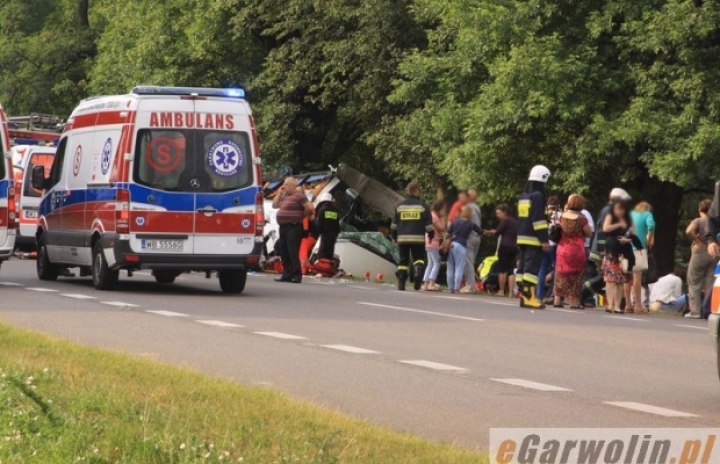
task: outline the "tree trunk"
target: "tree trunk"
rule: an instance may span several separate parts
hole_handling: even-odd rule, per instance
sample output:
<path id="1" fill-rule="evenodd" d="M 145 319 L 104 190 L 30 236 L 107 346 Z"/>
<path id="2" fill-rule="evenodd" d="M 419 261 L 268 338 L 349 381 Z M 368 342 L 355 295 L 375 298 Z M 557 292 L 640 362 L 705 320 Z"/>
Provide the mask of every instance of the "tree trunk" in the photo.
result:
<path id="1" fill-rule="evenodd" d="M 661 182 L 654 179 L 649 180 L 646 191 L 650 194 L 648 201 L 653 205 L 653 212 L 656 222 L 655 246 L 654 250 L 658 271 L 660 276 L 668 274 L 674 270 L 677 239 L 677 231 L 679 226 L 681 209 L 683 197 L 683 189 L 675 184 L 668 182 Z"/>
<path id="2" fill-rule="evenodd" d="M 90 25 L 89 20 L 89 0 L 79 0 L 78 5 L 78 16 L 80 25 L 84 29 L 89 29 Z"/>

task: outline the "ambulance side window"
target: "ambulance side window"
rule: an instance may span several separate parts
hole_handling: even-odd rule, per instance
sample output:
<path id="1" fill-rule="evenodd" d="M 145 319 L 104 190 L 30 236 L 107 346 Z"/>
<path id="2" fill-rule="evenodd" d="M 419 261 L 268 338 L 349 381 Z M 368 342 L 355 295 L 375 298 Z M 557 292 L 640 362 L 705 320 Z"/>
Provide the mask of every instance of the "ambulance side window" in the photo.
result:
<path id="1" fill-rule="evenodd" d="M 51 188 L 58 184 L 61 180 L 67 144 L 67 138 L 63 138 L 60 142 L 58 146 L 54 160 L 48 178 L 50 181 L 50 188 Z"/>

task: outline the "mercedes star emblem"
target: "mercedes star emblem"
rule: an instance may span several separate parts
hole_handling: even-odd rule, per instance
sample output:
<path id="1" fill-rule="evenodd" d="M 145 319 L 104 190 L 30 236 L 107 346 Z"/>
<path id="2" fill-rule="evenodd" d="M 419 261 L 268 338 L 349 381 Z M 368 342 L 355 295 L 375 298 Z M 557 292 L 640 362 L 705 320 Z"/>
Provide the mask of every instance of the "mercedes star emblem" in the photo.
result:
<path id="1" fill-rule="evenodd" d="M 201 184 L 199 180 L 195 178 L 194 178 L 190 180 L 190 184 L 191 188 L 195 189 L 199 189 Z"/>

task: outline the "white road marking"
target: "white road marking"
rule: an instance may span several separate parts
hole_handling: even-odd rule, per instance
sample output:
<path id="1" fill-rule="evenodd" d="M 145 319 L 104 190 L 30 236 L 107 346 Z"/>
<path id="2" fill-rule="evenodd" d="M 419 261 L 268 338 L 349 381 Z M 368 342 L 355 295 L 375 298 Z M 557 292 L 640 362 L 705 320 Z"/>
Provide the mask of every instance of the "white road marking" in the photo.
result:
<path id="1" fill-rule="evenodd" d="M 134 308 L 135 307 L 139 307 L 139 305 L 122 302 L 116 301 L 104 301 L 100 303 L 102 304 L 117 307 L 130 307 Z"/>
<path id="2" fill-rule="evenodd" d="M 10 282 L 0 282 L 0 285 L 4 286 L 17 287 L 22 287 L 23 285 L 18 283 Z"/>
<path id="3" fill-rule="evenodd" d="M 277 332 L 254 332 L 255 334 L 260 335 L 286 340 L 306 340 L 305 337 Z"/>
<path id="4" fill-rule="evenodd" d="M 605 402 L 605 404 L 641 412 L 668 417 L 682 417 L 687 418 L 698 417 L 697 415 L 673 410 L 634 402 Z"/>
<path id="5" fill-rule="evenodd" d="M 355 285 L 351 285 L 350 288 L 358 289 L 363 290 L 375 290 L 375 288 L 370 287 L 366 287 Z"/>
<path id="6" fill-rule="evenodd" d="M 236 324 L 229 323 L 221 321 L 213 320 L 196 320 L 198 323 L 206 325 L 219 327 L 226 328 L 243 328 L 244 326 Z"/>
<path id="7" fill-rule="evenodd" d="M 579 312 L 576 310 L 571 310 L 559 308 L 554 308 L 546 307 L 545 310 L 558 312 L 571 313 L 575 314 Z"/>
<path id="8" fill-rule="evenodd" d="M 44 288 L 27 288 L 25 289 L 29 291 L 42 292 L 57 292 L 57 290 Z"/>
<path id="9" fill-rule="evenodd" d="M 344 345 L 321 345 L 322 347 L 341 351 L 356 354 L 380 354 L 380 352 L 357 347 L 350 346 Z"/>
<path id="10" fill-rule="evenodd" d="M 504 379 L 500 378 L 491 378 L 492 381 L 520 387 L 535 390 L 546 392 L 571 392 L 572 390 L 566 388 L 545 384 L 522 379 L 518 379 L 508 378 Z"/>
<path id="11" fill-rule="evenodd" d="M 606 318 L 622 320 L 638 322 L 648 322 L 648 319 L 641 319 L 629 317 L 621 316 L 603 316 Z"/>
<path id="12" fill-rule="evenodd" d="M 517 303 L 509 303 L 497 302 L 490 300 L 484 299 L 479 300 L 483 302 L 483 303 L 487 303 L 495 305 L 504 306 L 514 307 L 518 308 L 520 307 L 519 302 Z"/>
<path id="13" fill-rule="evenodd" d="M 468 317 L 449 314 L 437 312 L 421 310 L 389 305 L 379 304 L 364 302 L 357 302 L 357 304 L 366 306 L 377 307 L 395 310 L 400 311 L 418 313 L 432 315 L 442 317 L 471 321 L 475 322 L 484 321 L 483 319 L 472 318 Z"/>
<path id="14" fill-rule="evenodd" d="M 160 310 L 148 310 L 144 312 L 169 317 L 190 317 L 187 314 L 170 311 Z"/>
<path id="15" fill-rule="evenodd" d="M 401 360 L 398 362 L 402 363 L 417 366 L 440 371 L 455 372 L 467 372 L 468 369 L 460 367 L 439 363 L 423 360 Z"/>
<path id="16" fill-rule="evenodd" d="M 465 301 L 469 300 L 469 298 L 463 297 L 445 296 L 436 296 L 435 298 L 452 300 L 456 300 Z"/>
<path id="17" fill-rule="evenodd" d="M 70 298 L 84 300 L 95 299 L 97 298 L 88 295 L 78 294 L 61 294 L 61 296 Z"/>
<path id="18" fill-rule="evenodd" d="M 687 325 L 674 325 L 677 327 L 687 328 L 705 331 L 709 330 L 708 329 L 707 327 L 702 327 Z"/>

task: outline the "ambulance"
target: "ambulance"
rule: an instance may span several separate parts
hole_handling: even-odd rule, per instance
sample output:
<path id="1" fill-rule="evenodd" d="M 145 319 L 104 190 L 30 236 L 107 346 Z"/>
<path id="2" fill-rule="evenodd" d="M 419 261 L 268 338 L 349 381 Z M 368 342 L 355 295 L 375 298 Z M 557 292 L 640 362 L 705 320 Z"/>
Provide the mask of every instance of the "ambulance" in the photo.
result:
<path id="1" fill-rule="evenodd" d="M 32 171 L 34 167 L 42 165 L 49 172 L 55 153 L 55 147 L 36 145 L 18 145 L 12 147 L 14 171 L 15 203 L 16 203 L 18 228 L 16 239 L 16 247 L 24 250 L 31 251 L 35 249 L 35 234 L 37 229 L 39 208 L 42 192 L 32 187 Z"/>
<path id="2" fill-rule="evenodd" d="M 7 117 L 3 109 L 2 105 L 0 105 L 0 152 L 3 155 L 0 164 L 0 264 L 10 258 L 15 248 L 16 232 L 16 209 L 12 155 L 10 148 L 10 141 L 8 130 Z"/>
<path id="3" fill-rule="evenodd" d="M 221 290 L 226 293 L 241 293 L 245 287 L 248 268 L 258 264 L 263 244 L 263 196 L 261 190 L 261 166 L 252 114 L 242 89 L 216 89 L 143 86 L 134 88 L 129 95 L 92 98 L 81 102 L 68 119 L 49 173 L 43 165 L 33 168 L 33 186 L 44 191 L 40 206 L 36 239 L 38 250 L 37 273 L 40 280 L 56 280 L 63 268 L 80 268 L 81 275 L 91 275 L 95 287 L 100 290 L 112 290 L 117 286 L 120 270 L 151 270 L 158 284 L 170 284 L 182 273 L 193 271 L 217 274 Z"/>

